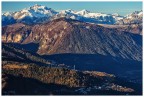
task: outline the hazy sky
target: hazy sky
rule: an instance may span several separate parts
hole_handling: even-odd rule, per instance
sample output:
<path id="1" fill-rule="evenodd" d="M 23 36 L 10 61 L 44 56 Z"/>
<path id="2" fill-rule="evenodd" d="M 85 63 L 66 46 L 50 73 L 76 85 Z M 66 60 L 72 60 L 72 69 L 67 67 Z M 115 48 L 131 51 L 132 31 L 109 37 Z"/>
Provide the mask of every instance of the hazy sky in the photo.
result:
<path id="1" fill-rule="evenodd" d="M 55 10 L 60 10 L 71 9 L 79 11 L 79 10 L 86 9 L 92 12 L 97 12 L 108 13 L 112 14 L 113 13 L 117 13 L 121 15 L 125 15 L 131 13 L 135 11 L 139 11 L 142 10 L 142 2 L 129 2 L 131 1 L 123 2 L 103 2 L 105 1 L 101 2 L 96 1 L 98 2 L 65 2 L 67 1 L 59 2 L 58 1 L 52 2 L 20 2 L 16 1 L 14 2 L 2 2 L 2 12 L 4 12 L 11 11 L 9 12 L 17 11 L 21 10 L 21 9 L 29 7 L 34 5 L 37 4 L 46 6 Z"/>

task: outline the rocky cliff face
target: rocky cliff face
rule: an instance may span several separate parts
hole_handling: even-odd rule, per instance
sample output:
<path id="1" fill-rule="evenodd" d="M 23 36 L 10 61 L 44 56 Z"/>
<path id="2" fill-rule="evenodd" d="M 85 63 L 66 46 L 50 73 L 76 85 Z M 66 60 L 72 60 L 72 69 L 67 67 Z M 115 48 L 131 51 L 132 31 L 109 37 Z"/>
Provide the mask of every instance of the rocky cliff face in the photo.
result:
<path id="1" fill-rule="evenodd" d="M 39 24 L 32 26 L 23 25 L 23 24 L 9 26 L 3 27 L 3 31 L 2 40 L 4 42 L 10 42 L 26 44 L 31 43 L 38 43 L 39 45 L 37 53 L 44 55 L 50 54 L 67 53 L 77 53 L 94 54 L 109 55 L 114 57 L 118 57 L 126 59 L 131 59 L 141 61 L 142 59 L 142 37 L 141 35 L 133 34 L 128 32 L 122 31 L 116 30 L 118 29 L 106 28 L 95 24 L 91 24 L 78 21 L 69 19 L 61 18 L 45 24 Z"/>
<path id="2" fill-rule="evenodd" d="M 30 33 L 31 27 L 20 23 L 16 24 L 15 24 L 3 27 L 2 30 L 2 41 L 4 42 L 8 42 L 21 43 L 28 37 Z"/>

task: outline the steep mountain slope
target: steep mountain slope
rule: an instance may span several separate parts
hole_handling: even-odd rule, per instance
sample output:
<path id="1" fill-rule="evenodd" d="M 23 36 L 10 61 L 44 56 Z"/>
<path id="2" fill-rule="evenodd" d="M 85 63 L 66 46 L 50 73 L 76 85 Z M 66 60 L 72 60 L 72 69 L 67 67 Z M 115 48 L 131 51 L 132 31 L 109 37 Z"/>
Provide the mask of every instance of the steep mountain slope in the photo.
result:
<path id="1" fill-rule="evenodd" d="M 3 14 L 2 15 L 2 24 L 3 26 L 12 24 L 16 23 L 16 21 L 12 15 L 12 13 L 8 12 Z"/>
<path id="2" fill-rule="evenodd" d="M 9 26 L 3 28 L 3 34 L 2 36 L 3 42 L 13 42 L 25 44 L 31 43 L 35 43 L 40 44 L 38 48 L 37 53 L 44 55 L 51 54 L 68 53 L 91 54 L 96 54 L 107 55 L 120 58 L 134 60 L 141 61 L 142 59 L 142 36 L 140 35 L 134 34 L 127 32 L 120 31 L 116 29 L 112 29 L 103 27 L 95 24 L 91 24 L 73 20 L 69 19 L 61 18 L 45 24 L 40 24 L 32 26 L 27 37 L 21 39 L 21 41 L 14 41 L 14 37 L 8 29 L 11 27 Z M 7 36 L 13 37 L 10 41 L 7 40 L 9 39 Z M 26 36 L 25 35 L 25 34 L 21 34 L 19 35 L 22 37 Z M 12 33 L 16 33 L 14 35 L 17 35 L 17 30 L 16 30 Z M 14 25 L 12 29 L 17 29 Z M 28 32 L 24 31 L 24 33 Z"/>
<path id="3" fill-rule="evenodd" d="M 16 47 L 10 44 L 4 44 L 3 42 L 2 47 L 2 59 L 3 61 L 7 60 L 12 61 L 22 62 L 29 63 L 33 63 L 41 65 L 45 65 L 49 66 L 54 62 L 51 60 L 47 59 L 47 60 L 43 58 L 39 55 L 25 50 L 18 47 Z"/>

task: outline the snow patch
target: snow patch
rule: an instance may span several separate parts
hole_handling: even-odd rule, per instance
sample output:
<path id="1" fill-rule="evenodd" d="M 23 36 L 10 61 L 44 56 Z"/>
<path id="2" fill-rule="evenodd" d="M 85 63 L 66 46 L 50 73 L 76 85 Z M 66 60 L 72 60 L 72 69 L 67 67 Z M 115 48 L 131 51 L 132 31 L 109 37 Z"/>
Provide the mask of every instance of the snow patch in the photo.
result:
<path id="1" fill-rule="evenodd" d="M 87 29 L 90 29 L 90 26 L 86 26 Z"/>

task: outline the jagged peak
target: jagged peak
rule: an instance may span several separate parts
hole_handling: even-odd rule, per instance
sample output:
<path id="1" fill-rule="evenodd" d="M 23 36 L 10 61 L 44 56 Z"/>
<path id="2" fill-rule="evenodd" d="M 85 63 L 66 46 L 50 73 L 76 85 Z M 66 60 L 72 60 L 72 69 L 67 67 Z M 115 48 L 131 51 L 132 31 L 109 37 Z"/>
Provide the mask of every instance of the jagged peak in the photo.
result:
<path id="1" fill-rule="evenodd" d="M 35 5 L 28 8 L 29 9 L 40 10 L 38 9 L 49 10 L 52 8 L 48 8 L 48 7 L 36 4 Z"/>
<path id="2" fill-rule="evenodd" d="M 91 12 L 85 9 L 82 10 L 77 12 L 77 14 L 78 14 L 84 15 L 89 13 Z"/>
<path id="3" fill-rule="evenodd" d="M 68 13 L 75 13 L 75 11 L 71 9 L 66 9 L 68 10 L 63 10 L 59 12 L 64 14 Z"/>
<path id="4" fill-rule="evenodd" d="M 141 10 L 139 11 L 135 11 L 131 13 L 126 15 L 126 17 L 128 17 L 132 15 L 140 15 L 144 12 Z"/>
<path id="5" fill-rule="evenodd" d="M 112 15 L 117 16 L 121 16 L 117 13 L 113 13 Z"/>
<path id="6" fill-rule="evenodd" d="M 1 15 L 7 16 L 11 16 L 12 14 L 12 12 L 6 12 Z"/>
<path id="7" fill-rule="evenodd" d="M 89 12 L 87 13 L 91 12 L 85 9 L 81 10 L 83 12 Z"/>

